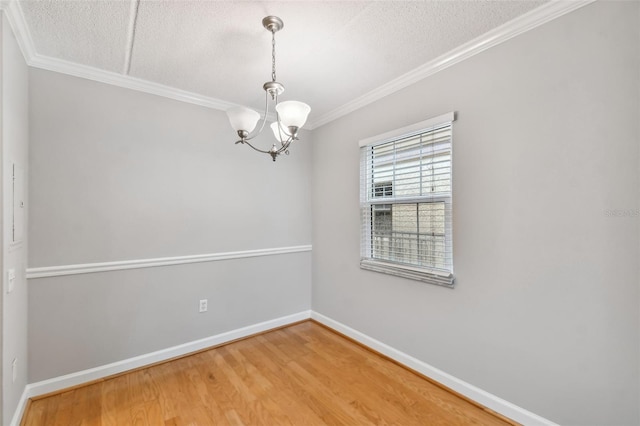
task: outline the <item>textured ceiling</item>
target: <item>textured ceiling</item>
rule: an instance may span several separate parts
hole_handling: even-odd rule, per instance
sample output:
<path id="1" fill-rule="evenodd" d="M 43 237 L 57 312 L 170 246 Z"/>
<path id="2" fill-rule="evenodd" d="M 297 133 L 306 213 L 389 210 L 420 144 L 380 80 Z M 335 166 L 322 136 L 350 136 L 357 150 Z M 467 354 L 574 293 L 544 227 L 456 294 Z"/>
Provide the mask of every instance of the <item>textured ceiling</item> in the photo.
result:
<path id="1" fill-rule="evenodd" d="M 544 1 L 294 1 L 285 2 L 226 1 L 70 1 L 66 0 L 20 1 L 21 6 L 38 54 L 119 73 L 126 73 L 128 53 L 131 49 L 129 75 L 138 78 L 234 103 L 248 105 L 261 110 L 264 100 L 262 84 L 271 78 L 271 35 L 260 25 L 263 16 L 276 15 L 284 20 L 284 29 L 276 34 L 278 80 L 287 88 L 281 99 L 295 99 L 311 104 L 313 118 L 327 113 L 441 55 L 541 5 Z M 130 30 L 134 28 L 132 49 L 129 41 Z"/>

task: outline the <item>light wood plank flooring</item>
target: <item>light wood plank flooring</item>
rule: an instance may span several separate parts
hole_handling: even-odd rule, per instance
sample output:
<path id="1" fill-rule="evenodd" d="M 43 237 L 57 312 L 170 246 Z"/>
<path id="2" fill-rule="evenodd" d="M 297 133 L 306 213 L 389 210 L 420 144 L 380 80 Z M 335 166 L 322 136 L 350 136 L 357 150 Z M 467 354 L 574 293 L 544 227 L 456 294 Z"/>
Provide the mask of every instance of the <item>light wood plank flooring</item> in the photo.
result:
<path id="1" fill-rule="evenodd" d="M 31 402 L 22 423 L 29 426 L 52 425 L 173 425 L 352 425 L 383 424 L 410 425 L 504 425 L 509 423 L 394 363 L 311 321 L 306 321 L 155 366 L 138 370 Z"/>

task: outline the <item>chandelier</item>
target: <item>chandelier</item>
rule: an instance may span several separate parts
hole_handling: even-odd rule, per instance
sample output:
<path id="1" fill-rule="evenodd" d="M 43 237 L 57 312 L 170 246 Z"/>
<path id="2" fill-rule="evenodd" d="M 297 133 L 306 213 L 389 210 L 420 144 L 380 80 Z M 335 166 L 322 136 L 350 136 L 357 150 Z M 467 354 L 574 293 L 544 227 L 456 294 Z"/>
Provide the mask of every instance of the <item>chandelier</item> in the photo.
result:
<path id="1" fill-rule="evenodd" d="M 296 101 L 290 101 L 278 102 L 278 96 L 284 92 L 284 86 L 276 80 L 276 49 L 275 33 L 283 28 L 283 21 L 275 16 L 267 16 L 262 21 L 263 27 L 272 33 L 272 64 L 271 81 L 264 83 L 263 88 L 265 92 L 265 104 L 263 121 L 258 131 L 252 134 L 260 118 L 260 114 L 251 109 L 240 106 L 231 108 L 227 112 L 231 125 L 240 138 L 235 144 L 245 144 L 259 152 L 269 154 L 274 162 L 281 153 L 289 154 L 289 147 L 292 141 L 297 140 L 298 131 L 304 124 L 310 111 L 310 107 L 304 103 Z M 266 123 L 269 111 L 269 97 L 275 105 L 276 119 L 270 126 L 276 139 L 270 150 L 263 150 L 256 147 L 249 142 L 263 131 Z"/>

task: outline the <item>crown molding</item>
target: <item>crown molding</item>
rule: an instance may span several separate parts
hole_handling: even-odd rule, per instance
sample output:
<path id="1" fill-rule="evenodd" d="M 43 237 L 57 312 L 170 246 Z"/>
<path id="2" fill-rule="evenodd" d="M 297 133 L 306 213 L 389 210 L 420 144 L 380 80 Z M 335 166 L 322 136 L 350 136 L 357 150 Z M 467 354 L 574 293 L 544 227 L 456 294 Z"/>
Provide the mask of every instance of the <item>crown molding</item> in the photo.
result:
<path id="1" fill-rule="evenodd" d="M 596 0 L 552 0 L 458 47 L 359 97 L 327 113 L 320 116 L 307 125 L 312 130 L 346 115 L 376 101 L 394 93 L 432 75 L 519 35 L 593 2 Z"/>
<path id="2" fill-rule="evenodd" d="M 11 27 L 27 64 L 29 64 L 31 59 L 36 55 L 34 44 L 21 7 L 17 0 L 2 0 L 0 3 L 0 8 L 4 13 Z"/>
<path id="3" fill-rule="evenodd" d="M 306 127 L 310 130 L 317 128 L 409 86 L 421 80 L 521 34 L 591 3 L 596 0 L 552 0 L 533 10 L 510 21 L 387 83 L 309 122 Z M 237 105 L 233 103 L 137 78 L 38 54 L 36 51 L 19 0 L 0 0 L 0 8 L 4 11 L 15 34 L 26 61 L 29 66 L 70 75 L 143 92 L 223 111 Z"/>
<path id="4" fill-rule="evenodd" d="M 91 80 L 160 96 L 184 102 L 224 111 L 237 104 L 160 84 L 118 73 L 46 56 L 37 53 L 19 0 L 0 0 L 0 7 L 6 15 L 15 35 L 26 62 L 29 66 L 70 75 Z"/>
<path id="5" fill-rule="evenodd" d="M 33 67 L 65 74 L 138 91 L 152 94 L 184 102 L 224 111 L 232 107 L 238 105 L 233 103 L 214 98 L 141 79 L 134 77 L 54 58 L 36 54 L 27 64 Z"/>
<path id="6" fill-rule="evenodd" d="M 138 91 L 217 110 L 224 111 L 240 105 L 234 103 L 161 84 L 123 74 L 117 73 L 42 55 L 36 54 L 26 63 L 32 67 L 60 73 Z M 266 116 L 268 121 L 276 121 L 276 115 L 271 112 Z"/>

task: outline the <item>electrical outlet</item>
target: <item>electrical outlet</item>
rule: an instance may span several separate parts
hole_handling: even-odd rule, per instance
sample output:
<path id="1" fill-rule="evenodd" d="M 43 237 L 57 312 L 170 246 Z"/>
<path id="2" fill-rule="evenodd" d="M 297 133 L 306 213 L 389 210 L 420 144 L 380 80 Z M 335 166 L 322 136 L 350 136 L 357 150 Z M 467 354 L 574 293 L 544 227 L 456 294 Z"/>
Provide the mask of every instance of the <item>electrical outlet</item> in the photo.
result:
<path id="1" fill-rule="evenodd" d="M 199 302 L 199 312 L 202 313 L 207 311 L 208 307 L 208 300 L 206 299 L 201 299 Z"/>
<path id="2" fill-rule="evenodd" d="M 12 377 L 13 383 L 15 383 L 17 379 L 17 358 L 14 358 L 12 362 Z"/>

